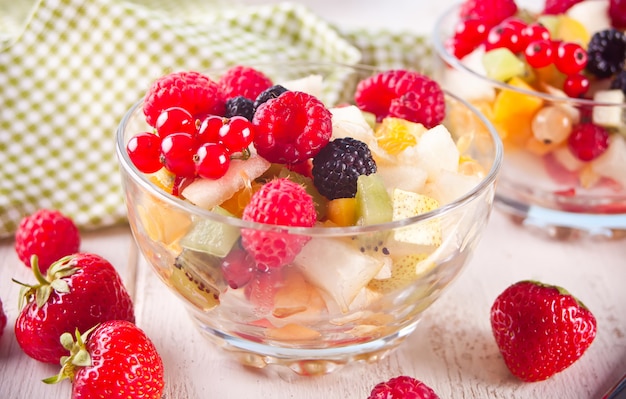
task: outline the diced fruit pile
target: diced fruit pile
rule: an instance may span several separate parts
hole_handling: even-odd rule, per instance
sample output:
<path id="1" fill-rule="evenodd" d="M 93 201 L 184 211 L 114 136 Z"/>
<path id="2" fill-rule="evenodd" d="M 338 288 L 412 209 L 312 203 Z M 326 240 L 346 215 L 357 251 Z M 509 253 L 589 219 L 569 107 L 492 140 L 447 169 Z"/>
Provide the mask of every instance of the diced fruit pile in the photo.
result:
<path id="1" fill-rule="evenodd" d="M 68 378 L 72 383 L 72 397 L 90 397 L 161 398 L 164 388 L 163 365 L 156 348 L 144 332 L 135 325 L 134 307 L 131 298 L 114 266 L 101 256 L 92 253 L 80 252 L 80 234 L 73 220 L 56 210 L 41 209 L 23 218 L 15 234 L 15 250 L 22 262 L 32 269 L 36 282 L 32 284 L 12 280 L 21 286 L 18 307 L 20 311 L 15 322 L 14 331 L 17 344 L 27 356 L 38 361 L 63 366 L 58 375 L 45 379 L 45 383 L 55 383 Z M 0 336 L 7 321 L 0 302 Z"/>
<path id="2" fill-rule="evenodd" d="M 523 149 L 544 159 L 559 176 L 575 174 L 580 188 L 610 186 L 621 192 L 626 189 L 626 4 L 620 0 L 547 0 L 539 13 L 520 8 L 513 0 L 466 0 L 461 6 L 455 31 L 445 44 L 448 50 L 457 57 L 464 66 L 493 80 L 508 84 L 514 90 L 503 90 L 485 81 L 467 82 L 459 71 L 448 70 L 442 84 L 448 89 L 475 103 L 494 124 L 508 148 Z M 533 95 L 534 91 L 559 99 L 559 101 Z M 583 99 L 592 100 L 600 104 L 566 101 Z"/>
<path id="3" fill-rule="evenodd" d="M 386 232 L 337 237 L 306 234 L 308 229 L 372 225 L 400 220 L 427 213 L 462 196 L 478 184 L 488 171 L 467 152 L 470 146 L 458 145 L 449 130 L 443 124 L 447 109 L 443 91 L 435 81 L 422 74 L 407 70 L 387 70 L 359 80 L 354 95 L 354 105 L 328 106 L 319 98 L 324 80 L 318 75 L 303 76 L 289 81 L 274 82 L 260 70 L 238 64 L 217 78 L 191 71 L 174 72 L 156 80 L 145 96 L 143 109 L 149 128 L 142 132 L 131 132 L 126 148 L 130 159 L 157 187 L 200 208 L 263 225 L 299 228 L 300 235 L 278 229 L 239 227 L 217 220 L 191 220 L 188 215 L 161 207 L 159 202 L 136 202 L 144 235 L 166 247 L 176 260 L 165 278 L 179 293 L 202 310 L 226 309 L 243 298 L 252 310 L 248 323 L 267 327 L 266 336 L 279 337 L 288 334 L 294 339 L 314 339 L 321 335 L 312 322 L 299 324 L 297 320 L 329 320 L 328 313 L 344 318 L 346 312 L 362 310 L 382 295 L 404 289 L 434 268 L 437 260 L 433 254 L 445 239 L 441 220 L 433 220 Z M 370 336 L 374 332 L 364 329 L 348 334 Z"/>

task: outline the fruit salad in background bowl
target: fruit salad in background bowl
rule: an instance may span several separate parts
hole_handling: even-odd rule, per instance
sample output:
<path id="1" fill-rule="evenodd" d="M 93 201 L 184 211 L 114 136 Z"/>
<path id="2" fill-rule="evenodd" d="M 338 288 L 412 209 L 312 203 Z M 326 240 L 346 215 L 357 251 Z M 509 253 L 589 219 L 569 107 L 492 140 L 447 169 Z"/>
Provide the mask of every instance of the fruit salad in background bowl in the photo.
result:
<path id="1" fill-rule="evenodd" d="M 302 375 L 326 374 L 352 362 L 378 360 L 400 344 L 416 328 L 422 313 L 435 301 L 469 262 L 491 213 L 503 146 L 489 122 L 467 103 L 447 93 L 431 78 L 416 72 L 334 64 L 291 63 L 274 65 L 236 66 L 217 72 L 179 71 L 159 78 L 123 118 L 115 137 L 130 225 L 139 248 L 165 285 L 179 296 L 202 333 L 247 366 L 263 368 L 269 365 L 283 366 Z"/>
<path id="2" fill-rule="evenodd" d="M 432 36 L 438 63 L 434 77 L 443 88 L 472 103 L 492 122 L 504 142 L 505 156 L 496 196 L 496 205 L 527 226 L 537 227 L 554 237 L 567 238 L 584 236 L 625 237 L 626 227 L 626 3 L 617 0 L 517 1 L 466 0 L 445 12 L 438 20 Z"/>

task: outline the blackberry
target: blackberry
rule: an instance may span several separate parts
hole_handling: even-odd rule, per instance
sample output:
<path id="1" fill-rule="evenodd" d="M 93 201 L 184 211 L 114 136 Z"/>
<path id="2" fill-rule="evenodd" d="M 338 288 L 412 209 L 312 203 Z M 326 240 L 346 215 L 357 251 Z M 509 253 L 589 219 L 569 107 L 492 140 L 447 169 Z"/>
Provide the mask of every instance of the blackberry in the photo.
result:
<path id="1" fill-rule="evenodd" d="M 616 75 L 611 82 L 610 89 L 619 89 L 623 91 L 626 96 L 626 70 L 623 70 Z"/>
<path id="2" fill-rule="evenodd" d="M 276 98 L 280 96 L 280 95 L 288 90 L 284 87 L 280 85 L 273 85 L 259 94 L 254 102 L 254 108 L 255 110 L 262 104 L 266 102 L 270 99 Z"/>
<path id="3" fill-rule="evenodd" d="M 626 35 L 615 29 L 607 29 L 595 33 L 592 37 L 587 47 L 588 61 L 586 68 L 587 71 L 598 78 L 608 78 L 616 74 L 623 69 L 626 62 Z"/>
<path id="4" fill-rule="evenodd" d="M 242 116 L 251 121 L 254 115 L 255 108 L 253 101 L 243 96 L 237 96 L 226 100 L 226 106 L 225 117 L 229 118 L 235 116 Z"/>
<path id="5" fill-rule="evenodd" d="M 328 143 L 313 159 L 313 165 L 312 172 L 314 184 L 320 193 L 330 200 L 340 198 L 350 198 L 355 197 L 357 188 L 357 180 L 360 175 L 369 175 L 377 171 L 377 167 L 369 148 L 365 143 L 349 137 L 344 138 L 338 138 Z"/>

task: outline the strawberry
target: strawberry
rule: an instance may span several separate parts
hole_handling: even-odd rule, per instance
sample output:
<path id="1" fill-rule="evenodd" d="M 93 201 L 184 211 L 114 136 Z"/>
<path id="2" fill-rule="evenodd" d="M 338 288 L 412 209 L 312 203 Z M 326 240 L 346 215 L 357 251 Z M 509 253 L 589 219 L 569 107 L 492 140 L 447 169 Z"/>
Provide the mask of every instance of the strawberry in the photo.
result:
<path id="1" fill-rule="evenodd" d="M 96 326 L 81 335 L 78 328 L 75 333 L 76 342 L 70 333 L 64 333 L 61 337 L 64 346 L 71 354 L 62 358 L 62 369 L 58 375 L 45 379 L 45 383 L 57 383 L 67 378 L 72 381 L 72 399 L 91 398 L 128 399 L 140 398 L 145 399 L 160 399 L 164 389 L 164 373 L 162 359 L 153 343 L 145 333 L 131 322 L 122 320 L 110 320 Z"/>
<path id="2" fill-rule="evenodd" d="M 134 322 L 134 313 L 132 301 L 116 269 L 106 260 L 98 255 L 87 253 L 78 253 L 63 258 L 52 264 L 44 277 L 40 271 L 34 256 L 32 268 L 38 283 L 32 285 L 16 282 L 22 286 L 19 308 L 21 309 L 15 324 L 15 333 L 18 344 L 27 355 L 39 361 L 49 363 L 57 363 L 66 351 L 58 340 L 62 333 L 76 329 L 85 330 L 101 322 L 114 319 L 120 319 Z"/>
<path id="3" fill-rule="evenodd" d="M 15 249 L 19 259 L 29 268 L 31 264 L 31 257 L 37 254 L 40 271 L 44 274 L 52 263 L 65 256 L 78 252 L 80 245 L 80 236 L 79 231 L 73 220 L 57 210 L 41 209 L 32 214 L 24 217 L 20 222 L 15 234 Z"/>
<path id="4" fill-rule="evenodd" d="M 7 317 L 5 313 L 4 312 L 2 302 L 0 298 L 0 337 L 2 337 L 5 326 L 6 328 L 7 321 Z"/>
<path id="5" fill-rule="evenodd" d="M 311 227 L 315 224 L 317 216 L 314 203 L 312 198 L 301 185 L 286 178 L 277 178 L 265 184 L 253 194 L 250 201 L 245 208 L 241 219 L 245 220 L 280 226 Z M 293 260 L 311 237 L 304 235 L 296 235 L 283 232 L 241 228 L 242 245 L 254 258 L 258 269 L 266 271 L 270 268 L 279 268 Z"/>
<path id="6" fill-rule="evenodd" d="M 524 381 L 531 382 L 545 380 L 567 368 L 580 358 L 592 343 L 596 334 L 596 320 L 592 313 L 580 302 L 564 289 L 532 281 L 521 281 L 510 286 L 497 297 L 491 309 L 491 324 L 494 337 L 506 364 L 512 374 Z"/>
<path id="7" fill-rule="evenodd" d="M 439 397 L 432 389 L 422 382 L 412 377 L 403 375 L 403 376 L 394 377 L 387 381 L 377 384 L 372 390 L 368 399 L 439 399 Z"/>

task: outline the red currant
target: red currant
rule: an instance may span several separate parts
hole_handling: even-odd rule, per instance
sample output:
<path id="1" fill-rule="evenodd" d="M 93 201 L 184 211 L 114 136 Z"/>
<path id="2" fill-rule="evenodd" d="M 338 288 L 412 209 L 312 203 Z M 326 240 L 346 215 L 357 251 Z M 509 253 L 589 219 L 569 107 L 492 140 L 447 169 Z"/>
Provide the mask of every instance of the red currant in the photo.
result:
<path id="1" fill-rule="evenodd" d="M 486 51 L 497 48 L 506 48 L 510 50 L 514 53 L 521 53 L 524 49 L 524 44 L 521 39 L 521 34 L 522 30 L 525 25 L 524 23 L 514 18 L 510 18 L 495 26 L 488 33 L 486 41 Z"/>
<path id="2" fill-rule="evenodd" d="M 555 57 L 554 64 L 559 71 L 567 75 L 577 74 L 583 70 L 587 63 L 587 53 L 579 44 L 571 42 L 562 42 L 558 45 Z"/>
<path id="3" fill-rule="evenodd" d="M 219 142 L 227 148 L 229 152 L 233 153 L 242 151 L 248 147 L 252 143 L 254 127 L 250 121 L 244 117 L 240 116 L 234 116 L 225 124 L 219 129 Z"/>
<path id="4" fill-rule="evenodd" d="M 566 77 L 563 87 L 563 91 L 570 97 L 574 98 L 578 98 L 584 95 L 588 90 L 590 85 L 590 81 L 585 75 L 581 74 L 574 74 Z"/>
<path id="5" fill-rule="evenodd" d="M 196 134 L 197 128 L 194 119 L 190 113 L 184 109 L 179 107 L 171 107 L 160 113 L 157 119 L 155 126 L 157 132 L 161 138 L 173 133 L 182 133 Z"/>
<path id="6" fill-rule="evenodd" d="M 200 125 L 197 135 L 197 140 L 199 144 L 210 143 L 215 143 L 219 142 L 219 132 L 223 125 L 227 122 L 226 118 L 219 116 L 212 115 L 205 118 Z"/>
<path id="7" fill-rule="evenodd" d="M 608 131 L 604 128 L 598 125 L 591 123 L 583 123 L 574 127 L 568 139 L 568 145 L 570 150 L 574 156 L 583 161 L 590 161 L 596 158 L 606 151 L 608 147 L 609 141 L 608 142 L 609 135 Z"/>
<path id="8" fill-rule="evenodd" d="M 489 30 L 484 20 L 475 18 L 470 18 L 468 19 L 462 20 L 455 26 L 455 33 L 452 40 L 454 44 L 455 54 L 458 59 L 470 53 L 488 37 Z M 457 54 L 457 52 L 462 53 L 464 54 Z"/>
<path id="9" fill-rule="evenodd" d="M 175 175 L 183 177 L 193 176 L 195 172 L 194 156 L 196 152 L 196 142 L 193 135 L 187 133 L 173 133 L 162 139 L 161 146 L 161 156 L 163 165 L 171 172 Z"/>
<path id="10" fill-rule="evenodd" d="M 195 173 L 202 178 L 211 179 L 218 179 L 225 175 L 230 165 L 230 159 L 228 151 L 223 145 L 216 143 L 204 143 L 198 147 L 194 158 L 195 162 Z"/>
<path id="11" fill-rule="evenodd" d="M 147 132 L 137 134 L 130 139 L 127 144 L 126 149 L 131 161 L 137 169 L 144 173 L 154 173 L 161 169 L 163 165 L 160 160 L 161 144 L 161 139 L 158 135 Z"/>
<path id="12" fill-rule="evenodd" d="M 547 66 L 553 63 L 553 51 L 551 42 L 548 40 L 537 40 L 530 43 L 526 48 L 524 52 L 525 59 L 530 66 L 534 68 L 542 68 Z"/>
<path id="13" fill-rule="evenodd" d="M 256 264 L 253 257 L 241 248 L 235 248 L 229 252 L 229 254 L 224 257 L 220 266 L 224 277 L 231 288 L 235 289 L 244 287 L 251 279 L 256 269 Z"/>
<path id="14" fill-rule="evenodd" d="M 521 32 L 521 39 L 524 45 L 528 46 L 527 45 L 535 41 L 539 40 L 543 40 L 550 41 L 551 37 L 549 30 L 543 25 L 539 23 L 531 23 L 524 27 Z"/>

